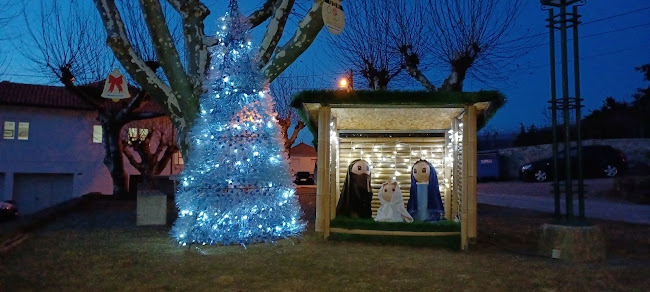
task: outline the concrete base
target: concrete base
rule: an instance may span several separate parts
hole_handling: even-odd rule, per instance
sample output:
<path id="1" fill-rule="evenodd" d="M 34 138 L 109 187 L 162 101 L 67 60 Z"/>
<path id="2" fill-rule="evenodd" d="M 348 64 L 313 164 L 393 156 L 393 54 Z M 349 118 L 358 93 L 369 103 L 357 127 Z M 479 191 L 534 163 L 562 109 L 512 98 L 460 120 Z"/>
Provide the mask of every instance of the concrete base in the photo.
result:
<path id="1" fill-rule="evenodd" d="M 558 259 L 569 262 L 587 262 L 602 261 L 606 259 L 606 249 L 604 236 L 601 230 L 596 226 L 571 226 L 561 225 L 545 224 L 540 227 L 538 246 L 538 253 L 543 256 Z"/>
<path id="2" fill-rule="evenodd" d="M 137 219 L 136 226 L 151 225 L 165 225 L 167 220 L 167 196 L 163 193 L 157 190 L 145 190 L 137 192 Z"/>

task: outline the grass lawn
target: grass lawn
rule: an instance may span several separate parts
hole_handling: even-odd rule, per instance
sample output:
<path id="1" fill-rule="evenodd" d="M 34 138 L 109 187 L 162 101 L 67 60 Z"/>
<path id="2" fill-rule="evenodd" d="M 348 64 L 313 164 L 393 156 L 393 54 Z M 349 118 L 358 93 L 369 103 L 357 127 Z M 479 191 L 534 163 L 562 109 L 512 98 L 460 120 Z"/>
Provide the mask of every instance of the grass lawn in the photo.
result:
<path id="1" fill-rule="evenodd" d="M 606 223 L 603 228 L 622 231 L 608 242 L 616 245 L 641 238 L 641 243 L 629 242 L 628 250 L 613 248 L 607 263 L 573 264 L 535 256 L 529 252 L 535 239 L 528 236 L 547 215 L 479 205 L 479 232 L 479 242 L 467 253 L 442 248 L 418 247 L 352 242 L 323 241 L 313 232 L 307 232 L 302 238 L 247 246 L 209 246 L 178 248 L 168 237 L 169 227 L 135 227 L 135 202 L 104 201 L 87 203 L 81 211 L 72 213 L 30 234 L 30 239 L 17 248 L 0 257 L 0 291 L 46 290 L 69 291 L 139 291 L 146 290 L 240 291 L 648 291 L 650 270 L 647 250 L 648 226 Z M 522 216 L 526 217 L 515 224 L 507 223 Z"/>

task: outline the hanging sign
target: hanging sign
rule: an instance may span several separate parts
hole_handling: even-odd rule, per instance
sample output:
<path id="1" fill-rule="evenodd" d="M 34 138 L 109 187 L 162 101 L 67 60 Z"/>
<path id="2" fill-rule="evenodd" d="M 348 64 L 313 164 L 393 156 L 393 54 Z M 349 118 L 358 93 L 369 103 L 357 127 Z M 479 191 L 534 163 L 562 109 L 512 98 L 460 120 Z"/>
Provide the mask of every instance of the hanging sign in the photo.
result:
<path id="1" fill-rule="evenodd" d="M 104 88 L 101 96 L 105 98 L 109 98 L 116 102 L 120 99 L 124 99 L 130 97 L 128 90 L 128 85 L 125 76 L 121 74 L 119 69 L 115 68 L 112 72 L 107 78 L 105 82 Z"/>
<path id="2" fill-rule="evenodd" d="M 323 14 L 323 20 L 325 25 L 330 33 L 337 35 L 341 33 L 344 28 L 345 24 L 345 15 L 339 0 L 325 0 L 323 4 L 322 10 Z"/>

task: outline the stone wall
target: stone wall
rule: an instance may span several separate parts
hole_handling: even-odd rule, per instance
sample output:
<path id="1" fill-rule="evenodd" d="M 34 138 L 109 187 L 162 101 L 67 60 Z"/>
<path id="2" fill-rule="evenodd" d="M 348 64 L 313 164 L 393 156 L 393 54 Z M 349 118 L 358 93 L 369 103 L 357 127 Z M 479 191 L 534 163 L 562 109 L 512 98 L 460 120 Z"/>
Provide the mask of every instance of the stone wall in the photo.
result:
<path id="1" fill-rule="evenodd" d="M 502 179 L 514 179 L 519 177 L 518 171 L 523 164 L 534 161 L 546 158 L 551 157 L 552 153 L 552 144 L 543 144 L 541 145 L 510 148 L 495 150 L 499 152 L 502 175 Z M 641 167 L 650 167 L 650 139 L 605 139 L 601 140 L 587 140 L 583 141 L 583 146 L 594 145 L 609 145 L 622 151 L 626 155 L 630 168 Z M 560 145 L 560 150 L 563 148 Z"/>

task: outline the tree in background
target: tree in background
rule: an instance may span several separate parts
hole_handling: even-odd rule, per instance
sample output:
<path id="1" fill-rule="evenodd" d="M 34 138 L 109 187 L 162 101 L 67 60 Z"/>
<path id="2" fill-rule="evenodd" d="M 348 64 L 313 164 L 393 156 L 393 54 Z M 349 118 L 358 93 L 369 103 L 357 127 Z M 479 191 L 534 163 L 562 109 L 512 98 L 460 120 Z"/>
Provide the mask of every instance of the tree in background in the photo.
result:
<path id="1" fill-rule="evenodd" d="M 538 127 L 533 124 L 530 125 L 526 128 L 523 123 L 520 123 L 520 132 L 516 137 L 514 142 L 514 146 L 517 147 L 528 146 L 552 143 L 552 132 L 550 127 Z M 563 128 L 560 125 L 559 128 Z"/>
<path id="2" fill-rule="evenodd" d="M 290 105 L 293 95 L 299 92 L 300 89 L 305 87 L 304 82 L 300 82 L 299 78 L 288 69 L 284 74 L 275 80 L 270 86 L 270 93 L 274 100 L 274 109 L 277 114 L 276 118 L 279 124 L 285 151 L 288 155 L 290 149 L 295 142 L 300 131 L 305 127 L 305 123 L 298 117 L 296 110 L 292 107 Z M 291 135 L 288 134 L 292 124 L 295 123 Z"/>
<path id="3" fill-rule="evenodd" d="M 481 81 L 501 79 L 514 57 L 523 53 L 523 42 L 513 37 L 515 22 L 523 7 L 523 0 L 419 0 L 413 1 L 387 0 L 385 1 L 356 1 L 348 4 L 347 14 L 362 17 L 370 17 L 370 20 L 350 20 L 359 22 L 360 27 L 347 30 L 349 41 L 338 46 L 358 71 L 370 60 L 373 67 L 383 70 L 385 76 L 393 76 L 403 69 L 429 91 L 462 91 L 465 78 L 469 75 Z M 451 71 L 441 84 L 437 86 L 422 72 L 433 68 L 449 68 Z M 392 77 L 384 79 L 389 82 Z M 368 56 L 378 56 L 373 59 Z"/>
<path id="4" fill-rule="evenodd" d="M 192 125 L 199 115 L 199 98 L 203 93 L 203 84 L 209 63 L 208 47 L 216 44 L 215 40 L 206 36 L 204 30 L 204 22 L 210 11 L 200 0 L 169 0 L 165 2 L 172 6 L 181 19 L 184 41 L 182 47 L 175 45 L 171 35 L 170 23 L 166 22 L 160 0 L 140 0 L 140 9 L 147 25 L 149 35 L 163 72 L 164 78 L 158 76 L 151 70 L 142 57 L 134 48 L 125 28 L 121 11 L 114 0 L 94 0 L 107 33 L 107 43 L 119 61 L 131 77 L 160 104 L 169 115 L 178 135 L 177 142 L 184 157 L 188 157 L 190 141 L 186 137 Z M 259 46 L 258 52 L 261 61 L 259 65 L 266 78 L 271 82 L 309 47 L 323 26 L 322 13 L 323 0 L 316 0 L 299 24 L 293 36 L 282 47 L 278 45 L 296 0 L 268 0 L 247 18 L 253 29 L 268 20 L 265 34 Z"/>
<path id="5" fill-rule="evenodd" d="M 134 87 L 128 86 L 132 98 L 114 103 L 101 97 L 104 82 L 103 81 L 117 64 L 112 53 L 103 43 L 105 33 L 93 12 L 86 7 L 75 4 L 62 4 L 58 1 L 41 1 L 39 23 L 32 22 L 25 12 L 25 22 L 30 34 L 29 42 L 22 43 L 26 57 L 35 65 L 35 69 L 50 75 L 53 82 L 60 82 L 72 93 L 83 101 L 97 112 L 97 119 L 102 127 L 102 141 L 105 151 L 103 162 L 108 169 L 113 182 L 113 195 L 124 195 L 128 192 L 126 172 L 124 168 L 120 135 L 124 125 L 130 122 L 158 117 L 164 114 L 160 108 L 153 103 L 147 93 Z M 157 67 L 156 56 L 152 50 L 146 50 L 147 43 L 137 42 L 138 51 L 147 53 L 147 63 L 152 71 Z M 137 32 L 138 19 L 133 15 L 129 19 L 129 26 L 133 32 Z M 137 34 L 130 33 L 130 38 L 139 39 Z M 33 46 L 37 48 L 33 51 L 26 49 Z"/>
<path id="6" fill-rule="evenodd" d="M 157 117 L 159 118 L 137 121 L 128 123 L 122 130 L 121 140 L 122 151 L 127 158 L 130 164 L 139 171 L 142 177 L 143 187 L 150 189 L 156 187 L 154 176 L 161 174 L 171 160 L 173 155 L 179 151 L 174 138 L 174 130 L 168 117 Z"/>
<path id="7" fill-rule="evenodd" d="M 346 1 L 345 5 L 346 17 L 345 29 L 337 36 L 330 36 L 329 41 L 333 48 L 332 53 L 340 55 L 355 71 L 360 73 L 367 80 L 369 89 L 386 89 L 389 82 L 403 71 L 399 53 L 389 48 L 390 29 L 386 19 L 392 20 L 392 15 L 397 7 L 388 7 L 398 2 L 392 1 L 354 0 L 356 1 Z"/>
<path id="8" fill-rule="evenodd" d="M 606 139 L 629 138 L 645 138 L 650 137 L 650 104 L 649 99 L 650 87 L 638 89 L 631 102 L 618 101 L 612 97 L 608 97 L 603 101 L 602 106 L 598 109 L 593 110 L 587 115 L 583 117 L 582 126 L 582 135 L 583 139 Z M 534 125 L 530 125 L 527 130 L 522 123 L 520 132 L 515 141 L 515 146 L 525 146 L 551 143 L 552 139 L 551 127 L 538 128 Z M 650 81 L 650 63 L 636 68 L 636 70 L 642 73 L 645 81 Z M 558 132 L 563 132 L 562 127 L 560 124 Z M 575 123 L 571 131 L 575 134 Z M 571 137 L 576 137 L 573 133 Z"/>
<path id="9" fill-rule="evenodd" d="M 650 85 L 646 88 L 638 88 L 637 93 L 633 95 L 634 99 L 632 103 L 637 113 L 636 113 L 639 118 L 639 138 L 646 138 L 650 137 Z M 646 64 L 636 68 L 636 70 L 642 73 L 645 81 L 650 81 L 650 64 Z"/>
<path id="10" fill-rule="evenodd" d="M 13 35 L 9 34 L 8 23 L 19 15 L 17 5 L 8 0 L 0 0 L 0 43 L 14 37 Z M 3 75 L 7 69 L 9 65 L 10 61 L 7 56 L 6 52 L 3 50 L 4 46 L 0 46 L 0 80 Z"/>

